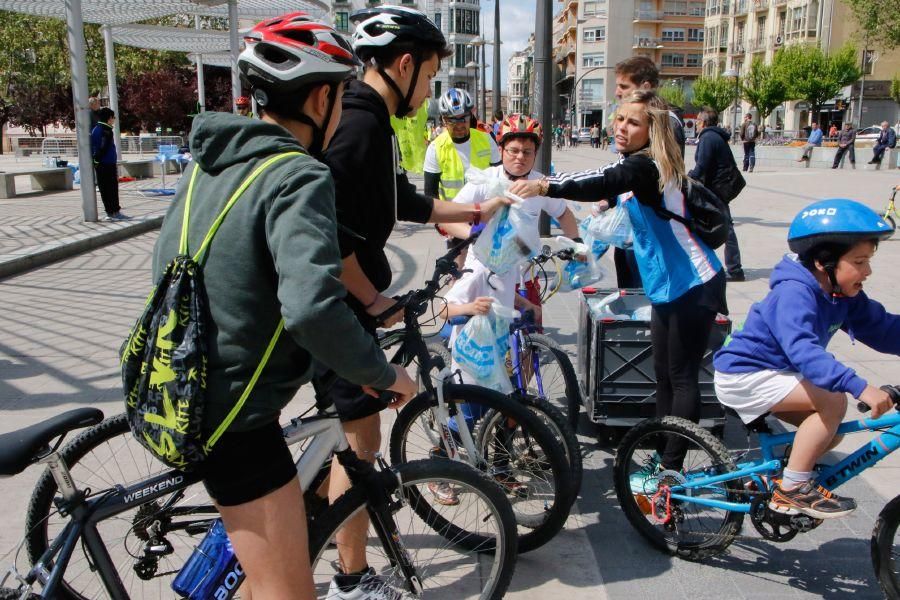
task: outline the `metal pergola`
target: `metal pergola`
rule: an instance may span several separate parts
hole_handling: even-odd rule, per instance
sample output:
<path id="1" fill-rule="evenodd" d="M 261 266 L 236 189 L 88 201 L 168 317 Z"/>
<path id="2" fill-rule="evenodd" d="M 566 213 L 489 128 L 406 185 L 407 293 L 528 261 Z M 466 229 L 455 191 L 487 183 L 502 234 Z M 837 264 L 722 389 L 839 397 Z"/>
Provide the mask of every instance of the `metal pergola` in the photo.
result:
<path id="1" fill-rule="evenodd" d="M 0 10 L 66 20 L 72 80 L 81 181 L 82 206 L 85 221 L 97 221 L 97 208 L 93 167 L 90 155 L 90 114 L 84 34 L 83 28 L 85 22 L 103 25 L 111 105 L 114 94 L 117 102 L 115 67 L 112 27 L 177 14 L 228 18 L 229 24 L 227 48 L 231 57 L 232 93 L 235 98 L 240 95 L 240 82 L 236 62 L 240 47 L 238 19 L 263 19 L 302 9 L 319 16 L 328 10 L 328 6 L 320 0 L 0 0 Z"/>

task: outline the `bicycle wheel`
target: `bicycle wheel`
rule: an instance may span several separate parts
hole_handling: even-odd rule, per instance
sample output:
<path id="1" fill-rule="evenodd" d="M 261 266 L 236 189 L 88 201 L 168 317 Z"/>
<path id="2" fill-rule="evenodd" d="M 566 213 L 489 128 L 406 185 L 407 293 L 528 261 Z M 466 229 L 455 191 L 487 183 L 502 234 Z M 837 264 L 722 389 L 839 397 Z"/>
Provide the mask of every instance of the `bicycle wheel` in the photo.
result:
<path id="1" fill-rule="evenodd" d="M 898 539 L 898 525 L 900 525 L 900 495 L 889 502 L 881 511 L 874 527 L 871 540 L 871 553 L 874 570 L 880 586 L 886 597 L 893 600 L 900 599 L 900 539 Z"/>
<path id="2" fill-rule="evenodd" d="M 205 534 L 211 520 L 219 516 L 203 486 L 196 484 L 143 504 L 98 523 L 98 530 L 130 598 L 172 597 L 171 582 Z M 70 470 L 73 480 L 80 490 L 97 492 L 142 481 L 169 469 L 155 459 L 133 438 L 123 413 L 84 431 L 64 446 L 60 453 Z M 61 532 L 67 521 L 58 514 L 52 502 L 58 488 L 48 470 L 40 478 L 31 497 L 26 518 L 26 545 L 31 563 L 37 561 L 54 538 Z M 74 599 L 106 597 L 107 593 L 83 546 L 78 545 L 67 567 L 59 598 Z M 159 554 L 147 551 L 151 539 L 170 549 Z"/>
<path id="3" fill-rule="evenodd" d="M 581 446 L 572 428 L 562 413 L 543 398 L 516 393 L 511 396 L 516 402 L 528 407 L 552 432 L 557 444 L 565 451 L 572 477 L 572 496 L 577 497 L 581 487 L 584 469 L 581 453 Z M 475 445 L 483 457 L 488 455 L 493 436 L 498 434 L 503 415 L 494 410 L 490 410 L 481 419 L 475 432 Z M 527 431 L 519 429 L 515 432 L 522 437 L 517 441 L 521 447 L 518 455 L 525 454 L 529 455 L 529 460 L 539 460 L 534 454 L 535 450 L 531 445 L 531 439 Z"/>
<path id="4" fill-rule="evenodd" d="M 581 399 L 580 389 L 575 371 L 568 354 L 551 338 L 542 334 L 531 334 L 524 336 L 525 340 L 520 350 L 519 367 L 513 375 L 513 384 L 518 385 L 518 371 L 525 369 L 524 378 L 527 384 L 523 391 L 530 395 L 542 397 L 564 414 L 573 430 L 577 430 Z"/>
<path id="5" fill-rule="evenodd" d="M 461 463 L 439 460 L 426 460 L 392 466 L 400 486 L 391 492 L 393 518 L 400 536 L 400 545 L 407 551 L 428 599 L 453 599 L 474 597 L 485 600 L 502 598 L 512 578 L 516 559 L 515 525 L 511 509 L 499 488 L 483 475 Z M 322 514 L 310 532 L 310 553 L 317 597 L 325 598 L 340 562 L 335 534 L 350 519 L 367 506 L 364 491 L 357 487 L 352 488 Z M 367 534 L 366 557 L 368 565 L 375 570 L 384 585 L 385 592 L 407 593 L 406 582 L 386 551 L 371 523 Z M 459 503 L 453 507 L 427 503 L 429 483 L 449 484 L 456 492 Z"/>
<path id="6" fill-rule="evenodd" d="M 646 420 L 630 430 L 624 437 L 617 450 L 614 468 L 614 482 L 619 503 L 629 521 L 653 546 L 665 552 L 692 560 L 698 560 L 722 552 L 733 540 L 743 522 L 743 513 L 726 511 L 686 501 L 669 500 L 666 495 L 667 487 L 683 484 L 693 478 L 713 476 L 735 470 L 734 463 L 723 443 L 695 423 L 676 417 Z M 747 501 L 742 496 L 743 488 L 741 480 L 730 480 L 724 483 L 689 489 L 683 494 L 702 499 L 735 502 Z M 681 468 L 668 468 L 659 464 L 658 457 L 668 442 L 683 445 L 685 453 Z"/>
<path id="7" fill-rule="evenodd" d="M 496 444 L 490 444 L 490 454 L 470 458 L 461 447 L 460 459 L 489 473 L 506 490 L 514 506 L 519 526 L 518 551 L 523 552 L 531 551 L 544 543 L 561 528 L 577 494 L 572 473 L 563 445 L 557 441 L 551 429 L 529 408 L 498 392 L 473 385 L 445 384 L 445 401 L 449 404 L 477 404 L 506 417 L 505 421 L 512 424 L 505 438 L 494 437 Z M 436 402 L 428 394 L 420 394 L 401 410 L 392 428 L 389 445 L 391 461 L 394 465 L 434 456 L 434 451 L 441 447 L 440 425 L 436 420 L 432 409 Z M 535 527 L 532 518 L 519 523 L 518 517 L 548 512 L 548 518 Z M 530 442 L 529 452 L 525 454 L 519 442 L 524 438 L 523 431 L 527 432 Z"/>
<path id="8" fill-rule="evenodd" d="M 896 223 L 894 217 L 888 214 L 884 217 L 887 222 L 888 222 L 892 229 L 896 229 Z"/>

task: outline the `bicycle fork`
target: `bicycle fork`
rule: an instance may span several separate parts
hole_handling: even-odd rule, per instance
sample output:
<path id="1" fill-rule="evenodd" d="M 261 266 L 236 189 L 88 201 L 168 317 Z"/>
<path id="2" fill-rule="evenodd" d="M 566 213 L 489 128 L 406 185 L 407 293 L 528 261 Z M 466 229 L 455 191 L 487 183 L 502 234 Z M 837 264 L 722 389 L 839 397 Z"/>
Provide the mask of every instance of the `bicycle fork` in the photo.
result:
<path id="1" fill-rule="evenodd" d="M 477 463 L 479 455 L 477 451 L 468 425 L 463 414 L 456 405 L 448 406 L 444 394 L 444 382 L 452 376 L 450 369 L 446 367 L 438 373 L 435 389 L 437 401 L 437 405 L 432 409 L 437 423 L 442 444 L 450 459 L 465 462 Z M 451 417 L 456 424 L 460 441 L 470 460 L 466 461 L 459 452 L 459 446 L 449 426 Z"/>

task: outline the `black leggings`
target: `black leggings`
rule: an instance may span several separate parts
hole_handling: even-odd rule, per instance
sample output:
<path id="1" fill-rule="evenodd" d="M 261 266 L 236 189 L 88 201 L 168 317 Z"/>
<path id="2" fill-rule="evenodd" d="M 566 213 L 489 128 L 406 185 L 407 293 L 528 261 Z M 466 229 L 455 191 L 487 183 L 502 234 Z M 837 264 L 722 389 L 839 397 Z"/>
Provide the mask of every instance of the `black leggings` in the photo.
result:
<path id="1" fill-rule="evenodd" d="M 692 291 L 671 303 L 653 307 L 651 319 L 651 340 L 653 348 L 656 379 L 656 417 L 675 416 L 699 422 L 701 402 L 698 378 L 700 366 L 708 345 L 708 339 L 717 313 L 697 304 L 697 295 Z M 667 468 L 680 469 L 687 449 L 686 440 L 673 439 L 657 448 L 662 457 L 662 462 Z"/>

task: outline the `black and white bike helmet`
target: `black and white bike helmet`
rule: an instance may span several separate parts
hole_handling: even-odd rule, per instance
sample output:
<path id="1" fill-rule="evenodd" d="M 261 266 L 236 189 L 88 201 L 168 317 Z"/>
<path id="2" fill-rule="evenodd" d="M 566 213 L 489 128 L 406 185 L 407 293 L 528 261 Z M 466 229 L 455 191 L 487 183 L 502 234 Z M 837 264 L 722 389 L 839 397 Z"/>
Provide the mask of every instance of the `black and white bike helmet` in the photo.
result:
<path id="1" fill-rule="evenodd" d="M 474 107 L 474 103 L 469 93 L 465 90 L 457 88 L 452 88 L 439 97 L 439 110 L 442 117 L 461 117 L 470 114 Z"/>
<path id="2" fill-rule="evenodd" d="M 332 114 L 339 85 L 332 85 L 331 100 L 325 120 L 321 127 L 314 123 L 300 108 L 305 98 L 303 92 L 320 83 L 339 83 L 352 75 L 361 64 L 347 40 L 330 26 L 316 21 L 304 12 L 296 12 L 260 22 L 244 36 L 246 47 L 237 60 L 242 79 L 251 87 L 251 92 L 260 107 L 268 107 L 311 126 L 314 134 L 309 152 L 314 155 L 321 153 L 325 129 Z"/>
<path id="3" fill-rule="evenodd" d="M 422 12 L 411 8 L 398 6 L 378 6 L 357 11 L 352 14 L 349 19 L 356 25 L 352 40 L 354 50 L 363 61 L 369 61 L 393 46 L 403 45 L 415 59 L 413 78 L 406 93 L 402 92 L 397 84 L 384 70 L 382 65 L 378 65 L 378 71 L 400 100 L 395 116 L 403 117 L 412 112 L 410 101 L 415 90 L 421 65 L 428 53 L 436 51 L 443 56 L 450 55 L 446 39 L 440 29 Z"/>

